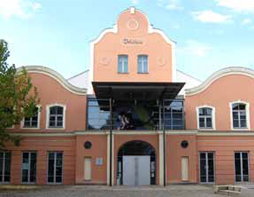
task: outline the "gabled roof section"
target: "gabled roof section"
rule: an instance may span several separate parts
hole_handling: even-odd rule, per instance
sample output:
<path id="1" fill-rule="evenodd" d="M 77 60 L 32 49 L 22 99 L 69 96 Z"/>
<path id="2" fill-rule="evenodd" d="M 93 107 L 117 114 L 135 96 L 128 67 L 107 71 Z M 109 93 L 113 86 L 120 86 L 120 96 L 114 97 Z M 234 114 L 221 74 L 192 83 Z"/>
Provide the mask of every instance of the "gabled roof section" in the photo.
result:
<path id="1" fill-rule="evenodd" d="M 17 74 L 21 73 L 24 67 L 28 74 L 29 73 L 36 73 L 43 74 L 49 76 L 57 81 L 67 90 L 75 94 L 82 95 L 86 95 L 87 91 L 87 89 L 85 88 L 79 88 L 75 86 L 74 86 L 67 81 L 64 77 L 57 72 L 47 67 L 41 66 L 25 66 L 17 69 Z"/>

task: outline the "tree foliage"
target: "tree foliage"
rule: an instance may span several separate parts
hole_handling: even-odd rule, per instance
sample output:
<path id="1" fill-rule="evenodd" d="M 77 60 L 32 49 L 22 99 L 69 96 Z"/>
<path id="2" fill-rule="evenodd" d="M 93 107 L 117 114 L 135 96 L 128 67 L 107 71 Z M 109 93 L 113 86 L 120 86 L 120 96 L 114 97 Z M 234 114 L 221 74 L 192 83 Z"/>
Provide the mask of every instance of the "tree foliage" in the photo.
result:
<path id="1" fill-rule="evenodd" d="M 3 148 L 6 142 L 12 142 L 16 145 L 19 145 L 21 138 L 15 135 L 11 135 L 9 128 L 16 124 L 20 124 L 21 120 L 25 117 L 32 117 L 34 114 L 34 110 L 36 106 L 39 102 L 38 95 L 36 88 L 32 85 L 30 76 L 26 72 L 25 68 L 20 69 L 16 69 L 15 65 L 8 65 L 7 60 L 10 53 L 8 49 L 8 45 L 6 41 L 0 39 L 0 148 Z"/>

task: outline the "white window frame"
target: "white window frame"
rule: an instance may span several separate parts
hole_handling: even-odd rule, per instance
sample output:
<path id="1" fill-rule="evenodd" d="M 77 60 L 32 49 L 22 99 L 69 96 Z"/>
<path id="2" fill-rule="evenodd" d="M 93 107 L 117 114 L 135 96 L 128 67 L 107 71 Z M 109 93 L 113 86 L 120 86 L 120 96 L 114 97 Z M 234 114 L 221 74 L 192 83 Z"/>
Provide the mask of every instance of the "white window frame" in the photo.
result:
<path id="1" fill-rule="evenodd" d="M 64 130 L 66 125 L 66 105 L 61 104 L 57 103 L 53 104 L 51 104 L 46 106 L 46 129 L 53 130 Z M 49 127 L 49 122 L 50 112 L 50 108 L 53 107 L 63 107 L 63 127 L 59 128 L 60 127 Z"/>
<path id="2" fill-rule="evenodd" d="M 139 58 L 141 58 L 142 56 L 142 72 L 139 72 L 139 70 L 138 70 L 138 74 L 145 74 L 149 73 L 149 69 L 148 58 L 149 58 L 148 55 L 144 54 L 139 54 L 137 58 L 137 61 L 138 65 L 137 65 L 139 69 Z M 148 57 L 147 58 L 147 72 L 144 72 L 144 61 L 143 57 Z"/>
<path id="3" fill-rule="evenodd" d="M 250 159 L 250 151 L 235 151 L 234 154 L 234 169 L 235 183 L 248 183 L 251 181 L 250 166 L 251 168 Z M 250 180 L 246 181 L 243 181 L 243 164 L 242 155 L 243 153 L 247 153 L 248 157 L 248 161 L 247 159 L 248 165 L 248 179 Z M 236 181 L 236 173 L 235 160 L 236 162 L 235 157 L 235 153 L 240 153 L 240 162 L 241 168 L 240 166 L 241 170 L 241 181 Z"/>
<path id="4" fill-rule="evenodd" d="M 196 112 L 197 122 L 197 126 L 198 130 L 216 130 L 216 118 L 215 113 L 216 113 L 215 109 L 216 111 L 215 107 L 208 105 L 204 105 L 196 107 Z M 199 109 L 200 109 L 202 108 L 208 108 L 212 109 L 212 128 L 200 128 L 199 115 Z"/>
<path id="5" fill-rule="evenodd" d="M 38 107 L 37 121 L 38 122 L 37 127 L 25 127 L 24 122 L 25 124 L 25 118 L 22 119 L 21 124 L 21 129 L 40 129 L 40 121 L 41 109 L 41 105 L 36 105 L 37 109 Z"/>
<path id="6" fill-rule="evenodd" d="M 231 130 L 250 130 L 250 113 L 249 108 L 250 106 L 248 102 L 240 100 L 236 100 L 238 101 L 234 101 L 229 103 L 230 111 L 230 118 Z M 233 104 L 237 104 L 235 103 L 244 104 L 245 104 L 246 108 L 246 128 L 234 128 L 233 123 Z"/>
<path id="7" fill-rule="evenodd" d="M 120 54 L 116 57 L 118 58 L 117 61 L 117 69 L 118 73 L 123 74 L 125 74 L 129 72 L 129 56 L 125 54 Z M 119 61 L 120 57 L 127 57 L 127 72 L 124 72 L 125 63 L 123 60 L 121 63 L 121 71 L 119 71 Z"/>
<path id="8" fill-rule="evenodd" d="M 21 156 L 21 183 L 24 184 L 36 184 L 38 176 L 37 178 L 37 175 L 38 167 L 37 169 L 38 161 L 38 155 L 36 151 L 22 151 L 21 154 L 22 158 Z M 36 155 L 36 170 L 35 177 L 36 175 L 36 180 L 35 182 L 31 182 L 30 179 L 31 165 L 30 167 L 31 161 L 31 153 L 35 153 Z M 23 155 L 24 153 L 28 153 L 29 161 L 28 159 L 29 164 L 27 165 L 29 165 L 28 172 L 28 182 L 23 182 L 23 160 L 24 162 Z"/>

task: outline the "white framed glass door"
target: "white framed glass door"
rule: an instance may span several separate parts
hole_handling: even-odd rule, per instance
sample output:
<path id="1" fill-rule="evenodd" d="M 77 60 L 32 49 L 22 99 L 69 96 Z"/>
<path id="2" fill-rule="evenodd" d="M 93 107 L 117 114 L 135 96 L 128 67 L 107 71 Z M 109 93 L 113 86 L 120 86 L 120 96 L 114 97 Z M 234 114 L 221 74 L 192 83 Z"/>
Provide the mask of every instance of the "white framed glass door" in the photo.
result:
<path id="1" fill-rule="evenodd" d="M 199 164 L 200 172 L 199 174 L 200 178 L 200 182 L 203 183 L 214 183 L 215 181 L 215 175 L 214 158 L 214 153 L 212 152 L 200 152 L 199 155 Z"/>

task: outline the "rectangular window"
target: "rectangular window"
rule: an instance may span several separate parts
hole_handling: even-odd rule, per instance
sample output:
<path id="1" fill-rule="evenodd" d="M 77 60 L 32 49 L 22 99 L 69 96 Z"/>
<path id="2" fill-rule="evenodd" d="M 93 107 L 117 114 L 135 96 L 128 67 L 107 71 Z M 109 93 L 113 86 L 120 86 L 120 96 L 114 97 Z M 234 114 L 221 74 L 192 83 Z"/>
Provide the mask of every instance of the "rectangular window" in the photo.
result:
<path id="1" fill-rule="evenodd" d="M 35 183 L 36 181 L 36 173 L 37 157 L 37 153 L 35 152 L 23 152 L 22 157 L 22 182 L 25 183 Z"/>
<path id="2" fill-rule="evenodd" d="M 60 106 L 53 106 L 49 108 L 49 123 L 48 127 L 51 128 L 63 128 L 64 126 L 64 116 L 65 112 L 64 111 L 64 107 Z"/>
<path id="3" fill-rule="evenodd" d="M 139 55 L 138 58 L 138 73 L 148 73 L 148 56 L 146 55 Z"/>
<path id="4" fill-rule="evenodd" d="M 84 179 L 87 180 L 91 180 L 91 166 L 92 166 L 91 162 L 91 158 L 89 157 L 85 157 L 84 160 Z"/>
<path id="5" fill-rule="evenodd" d="M 10 177 L 11 161 L 11 153 L 6 151 L 1 151 L 0 154 L 0 182 L 10 182 Z"/>
<path id="6" fill-rule="evenodd" d="M 235 176 L 236 182 L 248 182 L 249 180 L 249 167 L 248 156 L 248 152 L 236 152 L 235 155 Z"/>
<path id="7" fill-rule="evenodd" d="M 232 110 L 231 114 L 232 112 L 233 124 L 233 128 L 236 129 L 243 129 L 241 128 L 246 129 L 247 127 L 247 117 L 246 104 L 239 103 L 235 103 L 233 104 L 232 105 Z"/>
<path id="8" fill-rule="evenodd" d="M 39 109 L 40 108 L 36 107 L 34 112 L 34 116 L 32 117 L 25 117 L 24 120 L 24 126 L 22 127 L 27 128 L 38 128 L 39 126 Z"/>
<path id="9" fill-rule="evenodd" d="M 48 152 L 48 183 L 62 183 L 62 171 L 63 165 L 62 167 L 63 161 L 63 153 L 61 152 Z"/>
<path id="10" fill-rule="evenodd" d="M 126 55 L 118 55 L 118 73 L 128 73 L 128 56 Z"/>
<path id="11" fill-rule="evenodd" d="M 213 112 L 212 110 L 214 109 L 207 107 L 202 107 L 204 108 L 199 108 L 198 111 L 199 125 L 199 129 L 213 129 L 213 121 L 215 121 L 211 118 L 213 118 L 212 114 Z"/>

